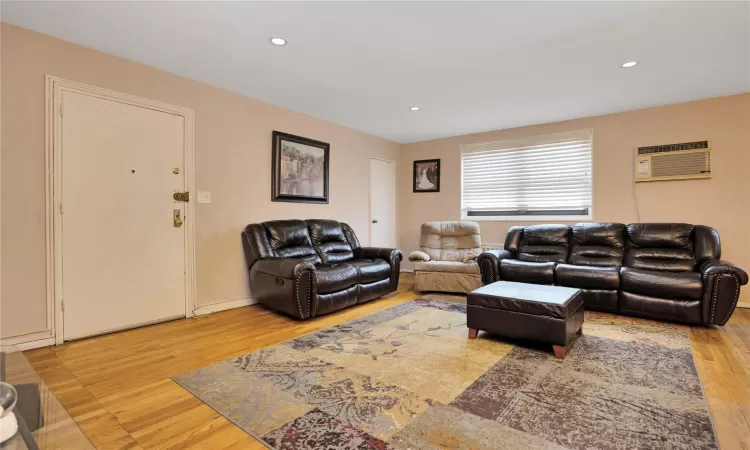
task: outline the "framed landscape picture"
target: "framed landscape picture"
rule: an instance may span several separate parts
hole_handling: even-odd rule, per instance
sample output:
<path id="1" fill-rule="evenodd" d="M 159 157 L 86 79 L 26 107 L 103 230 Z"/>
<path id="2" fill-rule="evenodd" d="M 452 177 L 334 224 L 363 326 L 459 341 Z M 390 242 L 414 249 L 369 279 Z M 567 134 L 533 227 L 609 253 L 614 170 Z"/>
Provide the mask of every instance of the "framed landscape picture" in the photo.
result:
<path id="1" fill-rule="evenodd" d="M 414 161 L 413 166 L 413 192 L 440 192 L 440 159 L 432 159 L 430 160 L 422 160 Z"/>
<path id="2" fill-rule="evenodd" d="M 273 131 L 272 168 L 272 201 L 315 203 L 329 203 L 329 155 L 330 145 L 327 143 L 285 133 Z"/>

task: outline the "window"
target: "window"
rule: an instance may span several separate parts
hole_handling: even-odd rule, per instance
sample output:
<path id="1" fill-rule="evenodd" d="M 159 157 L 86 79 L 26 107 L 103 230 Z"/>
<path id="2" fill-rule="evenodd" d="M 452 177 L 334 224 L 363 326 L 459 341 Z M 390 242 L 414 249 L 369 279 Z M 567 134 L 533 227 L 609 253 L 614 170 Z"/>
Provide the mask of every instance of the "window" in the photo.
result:
<path id="1" fill-rule="evenodd" d="M 464 219 L 492 220 L 574 220 L 591 218 L 592 194 L 592 130 L 578 131 L 513 140 L 461 146 L 462 192 L 461 214 Z"/>

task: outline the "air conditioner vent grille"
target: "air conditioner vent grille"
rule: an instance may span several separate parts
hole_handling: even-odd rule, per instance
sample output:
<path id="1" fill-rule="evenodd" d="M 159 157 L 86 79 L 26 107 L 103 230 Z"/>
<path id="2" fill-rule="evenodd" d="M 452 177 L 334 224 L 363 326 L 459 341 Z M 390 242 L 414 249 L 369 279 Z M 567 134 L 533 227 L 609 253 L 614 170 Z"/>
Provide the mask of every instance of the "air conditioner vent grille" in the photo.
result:
<path id="1" fill-rule="evenodd" d="M 697 152 L 688 154 L 674 154 L 656 155 L 652 156 L 651 161 L 652 166 L 650 174 L 654 177 L 668 177 L 683 176 L 701 174 L 710 174 L 710 160 L 708 152 Z"/>
<path id="2" fill-rule="evenodd" d="M 705 141 L 699 141 L 675 144 L 641 147 L 637 148 L 637 155 L 643 155 L 657 153 L 670 152 L 688 150 L 709 149 L 709 143 L 706 139 Z"/>

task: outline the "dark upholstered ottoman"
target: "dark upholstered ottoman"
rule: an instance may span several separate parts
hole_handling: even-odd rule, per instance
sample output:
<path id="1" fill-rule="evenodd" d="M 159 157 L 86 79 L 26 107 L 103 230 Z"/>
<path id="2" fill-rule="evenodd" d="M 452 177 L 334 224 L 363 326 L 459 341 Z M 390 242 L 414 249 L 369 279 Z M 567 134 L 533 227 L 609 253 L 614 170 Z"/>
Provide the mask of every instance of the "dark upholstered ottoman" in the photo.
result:
<path id="1" fill-rule="evenodd" d="M 479 330 L 511 338 L 533 340 L 552 344 L 555 356 L 559 359 L 563 359 L 565 355 L 565 347 L 576 334 L 581 334 L 584 320 L 584 308 L 580 289 L 502 281 L 498 281 L 480 288 L 469 293 L 467 299 L 467 325 L 469 329 L 469 339 L 475 339 Z"/>

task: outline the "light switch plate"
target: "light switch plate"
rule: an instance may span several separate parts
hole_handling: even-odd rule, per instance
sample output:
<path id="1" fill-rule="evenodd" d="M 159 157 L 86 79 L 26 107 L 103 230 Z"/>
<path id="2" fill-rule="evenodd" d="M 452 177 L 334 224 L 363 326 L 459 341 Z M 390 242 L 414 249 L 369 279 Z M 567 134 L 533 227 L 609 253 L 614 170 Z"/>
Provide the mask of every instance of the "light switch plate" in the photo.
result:
<path id="1" fill-rule="evenodd" d="M 198 191 L 197 194 L 197 202 L 200 203 L 211 203 L 211 193 L 206 191 Z"/>

